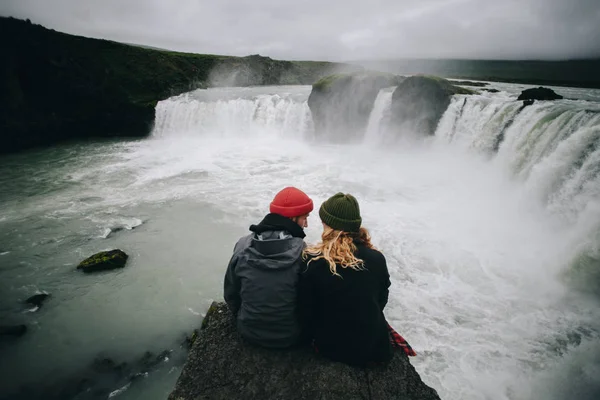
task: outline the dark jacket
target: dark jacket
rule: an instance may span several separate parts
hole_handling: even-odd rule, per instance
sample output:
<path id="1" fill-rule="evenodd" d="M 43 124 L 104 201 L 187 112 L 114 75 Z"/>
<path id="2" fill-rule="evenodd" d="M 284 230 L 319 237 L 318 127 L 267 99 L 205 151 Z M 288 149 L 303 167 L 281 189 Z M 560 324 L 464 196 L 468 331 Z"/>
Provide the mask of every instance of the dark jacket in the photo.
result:
<path id="1" fill-rule="evenodd" d="M 301 265 L 301 255 L 305 245 L 303 239 L 305 235 L 303 229 L 290 219 L 276 214 L 268 214 L 259 224 L 250 226 L 251 234 L 240 239 L 235 246 L 233 255 L 228 266 L 224 282 L 224 298 L 237 319 L 237 327 L 240 334 L 249 341 L 261 346 L 275 348 L 289 347 L 297 343 L 301 332 L 297 312 L 297 287 Z"/>
<path id="2" fill-rule="evenodd" d="M 312 337 L 319 353 L 335 361 L 361 366 L 371 362 L 381 362 L 391 360 L 392 350 L 387 322 L 382 311 L 387 303 L 390 283 L 385 257 L 379 252 L 357 243 L 356 257 L 364 261 L 364 270 L 337 267 L 337 272 L 341 277 L 332 274 L 326 261 L 322 259 L 305 264 L 299 287 L 299 310 L 308 335 Z"/>

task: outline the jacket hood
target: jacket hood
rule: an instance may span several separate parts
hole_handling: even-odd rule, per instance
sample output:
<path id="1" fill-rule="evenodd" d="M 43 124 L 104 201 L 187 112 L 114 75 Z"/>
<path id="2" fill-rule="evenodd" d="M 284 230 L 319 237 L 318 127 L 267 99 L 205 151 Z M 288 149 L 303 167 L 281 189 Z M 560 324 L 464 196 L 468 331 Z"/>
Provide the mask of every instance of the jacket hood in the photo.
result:
<path id="1" fill-rule="evenodd" d="M 305 244 L 302 239 L 293 237 L 284 231 L 267 231 L 260 234 L 255 234 L 251 240 L 250 245 L 246 250 L 247 263 L 253 267 L 265 269 L 282 269 L 289 268 L 298 263 L 302 255 Z"/>
<path id="2" fill-rule="evenodd" d="M 253 232 L 258 234 L 269 231 L 287 231 L 291 236 L 303 239 L 306 235 L 303 228 L 289 218 L 273 213 L 268 213 L 259 224 L 251 225 L 249 229 Z"/>

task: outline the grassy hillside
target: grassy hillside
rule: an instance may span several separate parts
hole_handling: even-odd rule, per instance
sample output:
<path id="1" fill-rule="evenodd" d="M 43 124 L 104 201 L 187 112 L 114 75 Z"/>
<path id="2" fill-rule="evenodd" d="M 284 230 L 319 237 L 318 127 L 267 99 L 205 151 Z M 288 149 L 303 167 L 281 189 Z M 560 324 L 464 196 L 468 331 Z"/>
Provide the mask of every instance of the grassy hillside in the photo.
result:
<path id="1" fill-rule="evenodd" d="M 590 88 L 600 88 L 600 59 L 590 59 L 555 61 L 529 60 L 460 60 L 404 59 L 402 60 L 386 60 L 354 61 L 357 65 L 398 74 L 430 74 L 450 78 L 469 79 L 539 85 L 568 86 Z"/>
<path id="2" fill-rule="evenodd" d="M 46 145 L 69 139 L 121 136 L 141 137 L 149 133 L 154 117 L 154 107 L 159 100 L 197 88 L 219 85 L 309 84 L 338 69 L 353 69 L 348 65 L 319 62 L 278 61 L 256 55 L 242 58 L 234 57 L 180 53 L 64 34 L 29 22 L 10 18 L 0 18 L 2 58 L 0 69 L 0 153 L 6 153 L 40 145 Z"/>

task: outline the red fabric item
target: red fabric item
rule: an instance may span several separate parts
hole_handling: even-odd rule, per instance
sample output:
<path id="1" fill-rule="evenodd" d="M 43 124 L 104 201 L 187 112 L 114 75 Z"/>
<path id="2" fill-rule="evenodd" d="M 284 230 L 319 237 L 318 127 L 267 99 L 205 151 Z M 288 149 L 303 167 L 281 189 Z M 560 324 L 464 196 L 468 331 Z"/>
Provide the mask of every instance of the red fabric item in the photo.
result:
<path id="1" fill-rule="evenodd" d="M 401 348 L 408 356 L 416 356 L 417 354 L 403 337 L 399 334 L 388 324 L 388 327 L 390 335 L 390 339 L 393 347 L 397 348 Z"/>
<path id="2" fill-rule="evenodd" d="M 275 213 L 290 218 L 301 216 L 310 213 L 314 208 L 312 200 L 302 191 L 294 187 L 287 187 L 277 193 L 270 205 L 270 212 Z"/>

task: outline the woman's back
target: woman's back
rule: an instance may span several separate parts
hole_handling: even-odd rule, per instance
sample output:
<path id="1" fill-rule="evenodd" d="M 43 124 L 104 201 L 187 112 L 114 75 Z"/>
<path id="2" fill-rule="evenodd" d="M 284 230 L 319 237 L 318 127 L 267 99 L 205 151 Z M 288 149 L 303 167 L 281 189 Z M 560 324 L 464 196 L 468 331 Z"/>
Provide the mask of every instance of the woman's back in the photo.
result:
<path id="1" fill-rule="evenodd" d="M 333 360 L 356 365 L 390 360 L 392 351 L 387 323 L 383 314 L 383 310 L 387 302 L 390 283 L 385 257 L 378 251 L 361 244 L 356 243 L 355 257 L 363 261 L 362 267 L 358 269 L 337 267 L 335 276 L 331 271 L 328 262 L 324 259 L 307 258 L 305 267 L 300 282 L 300 296 L 299 300 L 303 323 L 308 332 L 314 339 L 318 352 Z"/>

